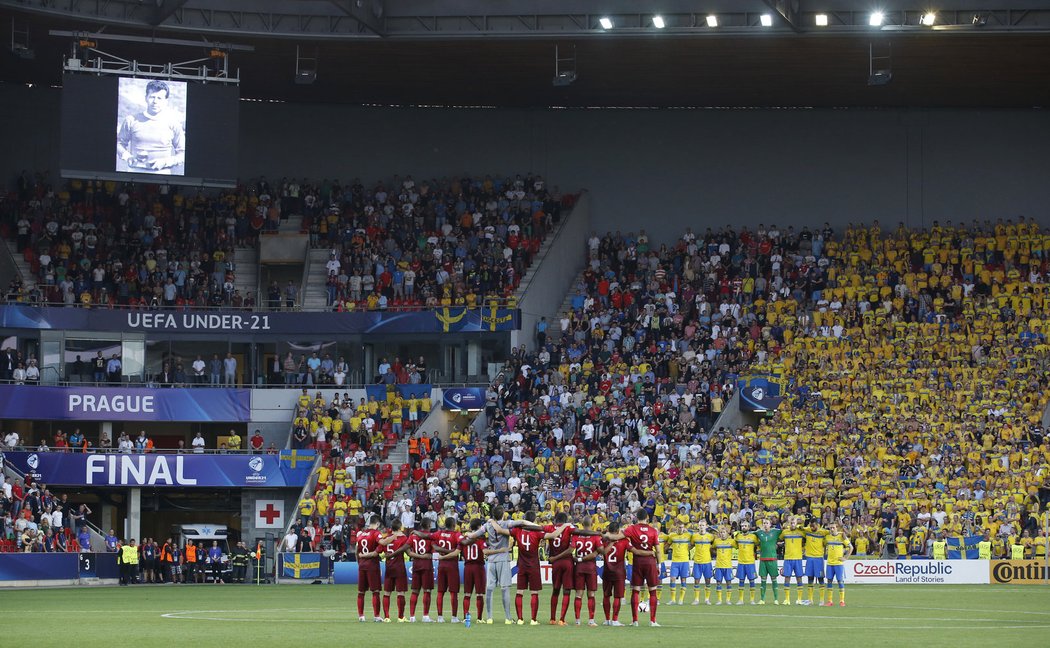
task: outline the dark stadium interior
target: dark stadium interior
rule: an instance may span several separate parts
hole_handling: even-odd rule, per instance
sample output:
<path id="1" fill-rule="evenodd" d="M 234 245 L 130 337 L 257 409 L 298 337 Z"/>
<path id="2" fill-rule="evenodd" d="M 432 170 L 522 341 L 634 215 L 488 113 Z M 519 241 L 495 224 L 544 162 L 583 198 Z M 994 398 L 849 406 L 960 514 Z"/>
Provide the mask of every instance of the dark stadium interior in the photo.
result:
<path id="1" fill-rule="evenodd" d="M 242 71 L 242 97 L 301 102 L 329 102 L 359 104 L 536 107 L 556 106 L 733 107 L 882 107 L 1029 108 L 1050 106 L 1050 39 L 1044 34 L 972 33 L 829 35 L 760 34 L 690 37 L 657 34 L 626 38 L 609 34 L 572 39 L 492 39 L 405 41 L 322 41 L 305 47 L 304 54 L 317 55 L 317 81 L 310 86 L 293 83 L 297 40 L 236 36 L 230 41 L 255 47 L 255 52 L 232 52 L 229 63 Z M 27 23 L 36 60 L 22 60 L 7 52 L 1 57 L 0 78 L 5 82 L 60 84 L 60 59 L 70 51 L 70 38 L 46 35 L 50 29 L 78 31 L 94 30 L 94 25 L 18 14 L 19 23 Z M 132 59 L 136 51 L 143 62 L 186 60 L 207 56 L 206 48 L 151 46 L 145 56 L 139 43 L 99 41 L 99 49 Z M 567 88 L 552 86 L 555 46 L 576 48 L 578 80 Z M 894 82 L 884 87 L 867 85 L 869 45 L 891 56 Z M 133 29 L 111 27 L 110 32 L 150 35 Z"/>

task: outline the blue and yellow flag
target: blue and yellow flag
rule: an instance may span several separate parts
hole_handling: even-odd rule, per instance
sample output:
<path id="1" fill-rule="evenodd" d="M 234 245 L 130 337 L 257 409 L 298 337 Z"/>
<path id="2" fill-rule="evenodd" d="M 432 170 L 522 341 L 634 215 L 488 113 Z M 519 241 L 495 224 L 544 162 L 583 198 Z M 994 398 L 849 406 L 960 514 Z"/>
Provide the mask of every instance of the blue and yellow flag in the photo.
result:
<path id="1" fill-rule="evenodd" d="M 978 545 L 984 538 L 975 535 L 962 538 L 954 537 L 945 538 L 948 546 L 946 554 L 946 559 L 961 559 L 974 560 L 979 559 L 979 550 Z"/>
<path id="2" fill-rule="evenodd" d="M 281 574 L 283 578 L 306 579 L 314 579 L 320 577 L 320 565 L 321 555 L 318 553 L 282 553 L 282 570 Z"/>

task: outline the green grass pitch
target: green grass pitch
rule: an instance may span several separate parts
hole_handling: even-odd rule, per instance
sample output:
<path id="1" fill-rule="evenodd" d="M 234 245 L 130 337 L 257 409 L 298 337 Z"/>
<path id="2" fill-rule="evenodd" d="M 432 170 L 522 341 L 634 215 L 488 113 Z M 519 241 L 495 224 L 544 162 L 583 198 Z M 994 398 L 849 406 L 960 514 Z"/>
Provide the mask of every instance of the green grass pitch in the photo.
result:
<path id="1" fill-rule="evenodd" d="M 77 647 L 112 646 L 310 646 L 462 646 L 469 642 L 502 647 L 609 646 L 621 641 L 633 648 L 702 645 L 746 646 L 779 643 L 856 648 L 864 646 L 1044 646 L 1050 644 L 1050 586 L 853 586 L 848 589 L 847 607 L 691 606 L 691 592 L 684 607 L 660 605 L 658 619 L 664 627 L 651 629 L 645 620 L 640 627 L 549 627 L 549 589 L 542 592 L 538 627 L 502 625 L 502 608 L 497 604 L 494 625 L 382 624 L 357 622 L 355 586 L 308 586 L 167 585 L 161 586 L 26 589 L 0 592 L 1 615 L 20 628 L 72 633 Z M 626 604 L 620 621 L 631 621 Z M 597 622 L 604 619 L 599 598 Z M 370 599 L 365 609 L 371 620 Z"/>

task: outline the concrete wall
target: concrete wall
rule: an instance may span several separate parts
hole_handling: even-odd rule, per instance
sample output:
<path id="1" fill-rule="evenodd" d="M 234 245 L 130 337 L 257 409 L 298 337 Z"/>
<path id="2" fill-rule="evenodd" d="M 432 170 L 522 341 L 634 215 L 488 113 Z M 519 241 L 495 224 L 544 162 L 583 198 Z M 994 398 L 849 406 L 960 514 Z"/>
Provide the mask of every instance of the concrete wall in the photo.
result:
<path id="1" fill-rule="evenodd" d="M 853 220 L 927 225 L 936 219 L 966 219 L 1018 215 L 1042 217 L 1050 200 L 1050 155 L 1050 111 L 901 110 L 463 110 L 367 108 L 332 105 L 242 103 L 240 123 L 240 174 L 244 179 L 255 175 L 371 179 L 399 173 L 423 177 L 445 176 L 462 171 L 503 174 L 533 171 L 567 190 L 590 189 L 595 229 L 635 231 L 644 226 L 657 241 L 677 237 L 686 223 L 698 227 L 765 222 L 842 225 Z M 0 134 L 7 153 L 0 162 L 0 177 L 10 182 L 20 169 L 58 169 L 58 89 L 0 86 Z"/>
<path id="2" fill-rule="evenodd" d="M 590 229 L 590 193 L 584 193 L 550 244 L 545 254 L 536 261 L 537 265 L 520 302 L 521 318 L 521 330 L 510 333 L 512 345 L 516 347 L 524 343 L 531 351 L 535 346 L 535 326 L 544 316 L 552 323 L 570 288 L 574 279 L 583 268 L 585 261 L 585 248 Z"/>

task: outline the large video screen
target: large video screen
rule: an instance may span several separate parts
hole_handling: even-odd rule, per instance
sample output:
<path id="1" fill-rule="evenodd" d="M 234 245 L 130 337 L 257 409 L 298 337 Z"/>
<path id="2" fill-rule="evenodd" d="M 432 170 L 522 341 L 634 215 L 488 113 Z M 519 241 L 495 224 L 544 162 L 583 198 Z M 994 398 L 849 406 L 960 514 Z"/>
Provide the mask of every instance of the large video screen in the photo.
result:
<path id="1" fill-rule="evenodd" d="M 127 78 L 118 79 L 118 88 L 115 171 L 184 176 L 187 141 L 186 119 L 187 109 L 187 83 L 181 82 Z"/>
<path id="2" fill-rule="evenodd" d="M 63 82 L 61 170 L 63 177 L 133 180 L 203 186 L 233 186 L 237 176 L 239 89 L 235 86 L 144 78 L 66 75 Z"/>

